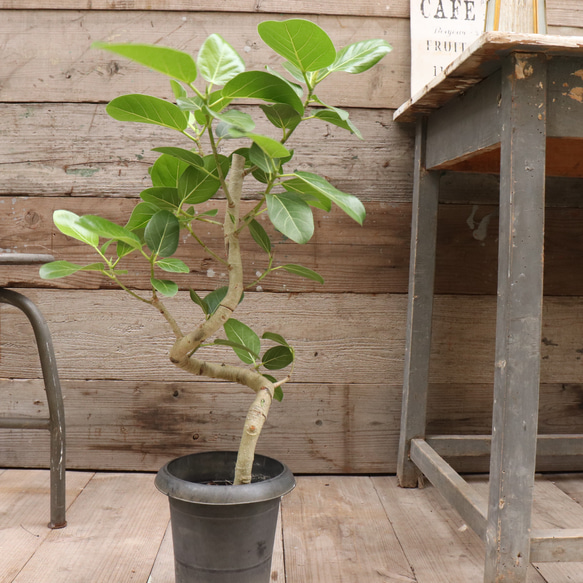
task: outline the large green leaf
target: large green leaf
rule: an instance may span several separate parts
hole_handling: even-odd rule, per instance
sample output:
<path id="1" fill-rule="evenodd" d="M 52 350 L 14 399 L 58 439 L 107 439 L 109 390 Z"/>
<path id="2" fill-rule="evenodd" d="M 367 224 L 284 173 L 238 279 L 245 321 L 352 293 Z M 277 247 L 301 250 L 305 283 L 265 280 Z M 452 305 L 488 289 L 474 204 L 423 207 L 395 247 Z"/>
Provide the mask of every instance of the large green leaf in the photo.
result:
<path id="1" fill-rule="evenodd" d="M 122 43 L 104 43 L 98 42 L 93 44 L 93 47 L 103 49 L 123 56 L 164 74 L 172 78 L 188 83 L 192 83 L 196 79 L 197 73 L 196 65 L 193 59 L 189 54 L 170 48 L 155 45 Z"/>
<path id="2" fill-rule="evenodd" d="M 304 110 L 302 100 L 288 83 L 279 77 L 264 71 L 251 71 L 241 73 L 227 83 L 221 92 L 226 99 L 243 98 L 259 99 L 273 103 L 282 103 L 287 104 L 294 108 L 298 113 L 303 114 Z"/>
<path id="3" fill-rule="evenodd" d="M 268 349 L 263 356 L 262 361 L 262 365 L 269 370 L 278 370 L 284 368 L 289 365 L 294 361 L 294 354 L 289 346 L 280 345 Z"/>
<path id="4" fill-rule="evenodd" d="M 115 98 L 107 105 L 106 110 L 109 115 L 116 120 L 136 122 L 153 124 L 181 131 L 185 130 L 188 124 L 188 119 L 184 112 L 177 106 L 162 99 L 152 96 L 137 94 L 129 94 Z"/>
<path id="5" fill-rule="evenodd" d="M 336 58 L 336 51 L 332 42 L 327 33 L 314 23 L 303 19 L 291 19 L 283 21 L 263 21 L 258 26 L 258 31 L 263 41 L 277 53 L 304 72 L 315 71 L 330 66 Z"/>
<path id="6" fill-rule="evenodd" d="M 155 161 L 150 170 L 150 174 L 153 186 L 162 186 L 176 188 L 178 183 L 179 178 L 189 164 L 171 155 L 163 154 Z"/>
<path id="7" fill-rule="evenodd" d="M 366 213 L 364 206 L 358 198 L 353 195 L 338 190 L 323 178 L 315 174 L 302 171 L 296 171 L 294 175 L 309 186 L 328 198 L 337 205 L 352 218 L 362 226 Z"/>
<path id="8" fill-rule="evenodd" d="M 53 221 L 56 227 L 64 234 L 78 240 L 91 246 L 96 249 L 99 244 L 99 235 L 91 229 L 80 225 L 79 222 L 80 217 L 74 213 L 66 210 L 56 210 L 53 214 Z"/>
<path id="9" fill-rule="evenodd" d="M 307 203 L 311 206 L 329 212 L 331 209 L 332 204 L 329 198 L 313 187 L 304 181 L 297 178 L 294 178 L 281 183 L 281 184 L 287 191 L 296 193 Z"/>
<path id="10" fill-rule="evenodd" d="M 218 190 L 220 186 L 220 181 L 210 174 L 190 165 L 184 172 L 179 180 L 178 187 L 178 193 L 180 198 L 184 203 L 193 204 L 198 204 L 206 201 L 212 197 Z"/>
<path id="11" fill-rule="evenodd" d="M 269 218 L 276 229 L 295 242 L 302 244 L 308 242 L 312 236 L 314 231 L 314 226 L 312 210 L 307 203 L 294 193 L 284 192 L 286 193 L 270 194 L 267 197 L 267 203 Z"/>
<path id="12" fill-rule="evenodd" d="M 233 349 L 241 361 L 247 364 L 253 364 L 259 354 L 260 348 L 260 340 L 258 336 L 253 330 L 243 323 L 235 319 L 231 318 L 224 324 L 225 333 L 230 341 L 242 345 L 248 349 L 247 351 L 235 348 Z"/>
<path id="13" fill-rule="evenodd" d="M 143 201 L 155 206 L 159 209 L 175 210 L 179 207 L 181 200 L 178 194 L 178 188 L 165 187 L 159 186 L 161 187 L 151 187 L 141 192 L 140 197 Z"/>
<path id="14" fill-rule="evenodd" d="M 245 70 L 245 64 L 233 47 L 229 44 L 218 34 L 211 34 L 205 41 L 201 47 L 197 58 L 197 62 L 200 73 L 203 78 L 210 83 L 222 86 L 226 84 L 229 80 Z"/>
<path id="15" fill-rule="evenodd" d="M 301 115 L 292 107 L 286 104 L 275 104 L 273 105 L 260 105 L 261 108 L 270 122 L 276 127 L 288 130 L 293 130 L 301 121 Z"/>
<path id="16" fill-rule="evenodd" d="M 255 143 L 254 142 L 249 150 L 249 161 L 267 174 L 272 174 L 278 170 L 280 163 L 280 158 L 273 158 L 267 155 L 264 150 Z"/>
<path id="17" fill-rule="evenodd" d="M 145 228 L 152 217 L 159 209 L 156 205 L 145 202 L 141 202 L 136 205 L 133 210 L 129 220 L 125 227 L 133 231 Z"/>
<path id="18" fill-rule="evenodd" d="M 68 276 L 78 272 L 79 271 L 97 271 L 101 272 L 104 271 L 105 267 L 103 263 L 96 263 L 85 266 L 78 265 L 64 260 L 58 260 L 60 261 L 55 261 L 42 265 L 39 270 L 39 274 L 42 279 L 54 279 Z"/>
<path id="19" fill-rule="evenodd" d="M 179 235 L 180 227 L 179 222 L 175 215 L 166 210 L 160 210 L 152 217 L 145 230 L 144 235 L 145 241 L 148 247 L 156 256 L 169 257 L 173 255 L 176 251 L 179 243 Z"/>
<path id="20" fill-rule="evenodd" d="M 116 241 L 121 241 L 134 249 L 140 249 L 142 245 L 138 236 L 128 229 L 101 217 L 94 215 L 85 215 L 79 218 L 79 225 L 95 233 L 100 237 L 107 239 L 112 239 Z"/>
<path id="21" fill-rule="evenodd" d="M 329 71 L 342 71 L 354 74 L 361 73 L 371 68 L 393 49 L 386 41 L 379 39 L 372 39 L 370 40 L 362 41 L 346 46 L 339 51 L 335 60 L 328 68 Z"/>

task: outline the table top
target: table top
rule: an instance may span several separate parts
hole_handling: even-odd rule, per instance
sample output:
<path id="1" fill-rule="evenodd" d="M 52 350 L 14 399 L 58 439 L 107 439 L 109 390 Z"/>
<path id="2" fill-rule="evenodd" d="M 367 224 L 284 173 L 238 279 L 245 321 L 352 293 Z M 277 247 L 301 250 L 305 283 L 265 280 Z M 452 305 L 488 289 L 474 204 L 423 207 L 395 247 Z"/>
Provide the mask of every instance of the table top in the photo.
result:
<path id="1" fill-rule="evenodd" d="M 583 56 L 583 37 L 497 32 L 485 32 L 456 59 L 428 84 L 395 111 L 394 120 L 400 122 L 411 122 L 421 115 L 429 113 L 441 107 L 454 96 L 464 92 L 500 68 L 503 57 L 513 52 L 545 53 L 551 56 Z"/>
<path id="2" fill-rule="evenodd" d="M 50 254 L 18 253 L 0 253 L 0 265 L 21 265 L 42 264 L 54 261 L 54 257 Z"/>

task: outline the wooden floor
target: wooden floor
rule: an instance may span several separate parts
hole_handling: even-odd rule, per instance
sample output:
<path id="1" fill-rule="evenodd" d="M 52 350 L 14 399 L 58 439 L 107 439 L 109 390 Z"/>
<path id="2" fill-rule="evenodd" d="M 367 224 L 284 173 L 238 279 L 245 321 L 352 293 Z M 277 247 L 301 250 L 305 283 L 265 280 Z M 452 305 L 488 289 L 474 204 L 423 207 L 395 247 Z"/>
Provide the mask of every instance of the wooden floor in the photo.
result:
<path id="1" fill-rule="evenodd" d="M 277 583 L 367 583 L 371 582 L 418 583 L 481 583 L 483 545 L 430 485 L 422 489 L 406 490 L 398 488 L 393 476 L 373 477 L 299 476 L 296 490 L 284 498 L 273 565 L 272 582 Z M 48 516 L 49 476 L 46 470 L 11 470 L 0 471 L 0 583 L 174 583 L 167 499 L 154 489 L 153 474 L 68 472 L 68 527 L 52 531 L 46 527 Z M 538 477 L 535 494 L 535 528 L 580 527 L 583 523 L 583 474 Z M 583 583 L 583 563 L 559 564 L 538 564 L 531 568 L 529 583 Z M 485 477 L 472 477 L 477 487 L 485 493 L 488 484 Z"/>

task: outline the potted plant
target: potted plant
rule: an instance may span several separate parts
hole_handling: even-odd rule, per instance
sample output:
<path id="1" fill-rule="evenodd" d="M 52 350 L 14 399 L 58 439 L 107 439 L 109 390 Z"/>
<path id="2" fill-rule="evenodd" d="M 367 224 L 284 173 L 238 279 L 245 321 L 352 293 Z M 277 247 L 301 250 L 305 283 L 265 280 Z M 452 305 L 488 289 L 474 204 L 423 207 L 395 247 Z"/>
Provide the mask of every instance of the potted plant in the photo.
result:
<path id="1" fill-rule="evenodd" d="M 261 337 L 233 315 L 247 290 L 278 269 L 323 283 L 319 273 L 297 264 L 277 264 L 272 241 L 258 219 L 265 212 L 276 230 L 298 244 L 308 243 L 314 231 L 313 208 L 329 211 L 333 203 L 362 225 L 366 211 L 357 197 L 339 190 L 318 174 L 288 169 L 293 158 L 291 139 L 298 125 L 317 120 L 343 128 L 361 137 L 346 111 L 324 104 L 315 93 L 320 83 L 335 72 L 360 73 L 369 69 L 392 49 L 384 40 L 361 41 L 337 51 L 331 39 L 319 26 L 307 20 L 265 21 L 257 26 L 261 39 L 283 58 L 283 74 L 270 69 L 246 72 L 243 60 L 222 37 L 214 33 L 202 44 L 196 59 L 181 51 L 152 45 L 97 43 L 97 47 L 128 58 L 169 77 L 176 103 L 139 93 L 117 97 L 106 106 L 108 114 L 120 121 L 156 124 L 183 134 L 186 147 L 164 146 L 153 149 L 161 155 L 149 169 L 153 185 L 145 189 L 124 227 L 96 215 L 78 216 L 66 210 L 55 210 L 53 220 L 59 231 L 92 247 L 98 257 L 97 262 L 82 266 L 61 259 L 42 266 L 39 274 L 47 280 L 83 271 L 100 272 L 145 305 L 160 312 L 174 338 L 168 355 L 173 363 L 191 374 L 240 383 L 256 394 L 246 416 L 239 452 L 200 452 L 171 461 L 157 474 L 156 485 L 170 498 L 177 582 L 268 582 L 276 520 L 281 497 L 295 486 L 294 477 L 283 463 L 255 454 L 256 444 L 273 400 L 281 400 L 290 372 L 277 379 L 271 373 L 294 366 L 294 350 L 279 333 L 264 331 Z M 193 309 L 200 310 L 200 324 L 186 332 L 173 316 L 169 299 L 179 291 L 171 273 L 189 273 L 189 266 L 174 254 L 186 238 L 228 269 L 228 285 L 203 296 L 190 288 Z M 131 255 L 141 257 L 151 273 L 151 290 L 146 293 L 134 288 L 123 262 Z M 273 126 L 274 137 L 257 133 L 252 115 L 232 107 L 236 99 L 259 100 L 259 109 Z M 244 264 L 240 248 L 240 238 L 249 234 L 266 255 L 266 267 L 260 272 Z M 230 348 L 242 363 L 234 365 L 204 360 L 204 349 L 210 345 Z M 210 249 L 200 235 L 201 226 L 222 229 L 225 250 Z M 241 209 L 243 181 L 253 182 L 255 204 L 244 214 Z M 213 198 L 222 211 L 199 206 Z M 262 340 L 272 344 L 262 354 Z"/>

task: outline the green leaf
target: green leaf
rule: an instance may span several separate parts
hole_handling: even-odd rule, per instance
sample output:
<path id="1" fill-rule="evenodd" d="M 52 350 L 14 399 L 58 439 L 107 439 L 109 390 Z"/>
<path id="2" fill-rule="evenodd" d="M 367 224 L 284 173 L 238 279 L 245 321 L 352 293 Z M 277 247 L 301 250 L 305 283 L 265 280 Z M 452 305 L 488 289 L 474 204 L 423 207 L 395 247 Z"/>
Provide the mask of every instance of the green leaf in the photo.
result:
<path id="1" fill-rule="evenodd" d="M 213 217 L 217 215 L 218 213 L 218 209 L 210 209 L 210 210 L 198 213 L 194 218 L 197 220 L 202 219 L 206 217 Z"/>
<path id="2" fill-rule="evenodd" d="M 203 160 L 201 156 L 192 151 L 177 147 L 159 147 L 151 149 L 152 150 L 182 161 L 194 166 L 199 167 L 203 166 Z"/>
<path id="3" fill-rule="evenodd" d="M 266 339 L 271 340 L 281 345 L 290 347 L 289 346 L 289 345 L 285 339 L 281 335 L 271 332 L 267 331 L 262 335 L 262 339 Z"/>
<path id="4" fill-rule="evenodd" d="M 284 394 L 281 386 L 278 386 L 274 388 L 274 396 L 273 394 L 274 399 L 278 401 L 278 402 L 282 402 Z M 262 375 L 265 376 L 267 375 Z"/>
<path id="5" fill-rule="evenodd" d="M 204 202 L 211 198 L 217 192 L 220 187 L 220 181 L 213 176 L 193 166 L 189 166 L 184 172 L 180 178 L 178 185 L 178 194 L 181 200 L 185 203 L 192 204 L 196 204 Z"/>
<path id="6" fill-rule="evenodd" d="M 195 81 L 197 74 L 196 65 L 193 59 L 189 54 L 170 48 L 144 44 L 114 43 L 105 43 L 97 42 L 91 46 L 103 49 L 123 56 L 148 67 L 156 71 L 189 84 Z"/>
<path id="7" fill-rule="evenodd" d="M 140 193 L 140 198 L 145 202 L 155 206 L 159 209 L 174 210 L 179 207 L 181 200 L 177 188 L 165 187 L 153 187 L 146 189 Z"/>
<path id="8" fill-rule="evenodd" d="M 112 239 L 116 241 L 121 241 L 128 245 L 134 249 L 140 249 L 142 245 L 138 236 L 128 229 L 96 215 L 85 215 L 79 218 L 79 225 L 97 234 L 101 237 L 107 239 Z"/>
<path id="9" fill-rule="evenodd" d="M 248 364 L 255 362 L 255 360 L 259 358 L 259 355 L 247 347 L 239 343 L 224 339 L 215 339 L 213 344 L 218 345 L 231 347 L 236 353 L 242 361 Z M 245 355 L 242 359 L 240 355 Z"/>
<path id="10" fill-rule="evenodd" d="M 276 127 L 287 130 L 293 130 L 301 121 L 301 115 L 292 107 L 286 104 L 275 104 L 273 105 L 260 105 L 261 108 L 270 122 Z"/>
<path id="11" fill-rule="evenodd" d="M 271 194 L 267 195 L 267 206 L 270 219 L 275 228 L 283 234 L 297 243 L 302 244 L 308 242 L 313 234 L 314 228 L 313 215 L 309 205 L 298 196 L 292 193 L 286 192 L 287 193 Z"/>
<path id="12" fill-rule="evenodd" d="M 348 119 L 348 115 L 344 116 L 341 114 L 341 110 L 334 108 L 319 110 L 314 114 L 316 118 L 328 123 L 332 124 L 347 130 L 356 135 L 359 139 L 363 139 L 362 135 L 356 126 Z"/>
<path id="13" fill-rule="evenodd" d="M 254 240 L 266 253 L 271 254 L 271 242 L 269 237 L 267 233 L 263 227 L 258 221 L 254 219 L 249 224 L 249 230 Z"/>
<path id="14" fill-rule="evenodd" d="M 224 325 L 225 332 L 228 339 L 232 342 L 242 345 L 246 350 L 233 348 L 240 360 L 247 364 L 253 364 L 259 356 L 260 347 L 260 339 L 253 330 L 243 323 L 231 317 Z"/>
<path id="15" fill-rule="evenodd" d="M 245 135 L 261 148 L 266 155 L 272 158 L 286 158 L 292 155 L 285 147 L 280 142 L 266 136 L 250 133 L 246 133 Z"/>
<path id="16" fill-rule="evenodd" d="M 211 34 L 205 41 L 201 47 L 197 58 L 197 62 L 200 73 L 203 78 L 210 83 L 222 86 L 226 84 L 229 80 L 245 70 L 245 64 L 237 52 L 219 34 Z"/>
<path id="17" fill-rule="evenodd" d="M 228 126 L 232 126 L 241 132 L 251 132 L 255 127 L 255 122 L 250 114 L 233 109 L 232 109 L 222 113 L 216 112 L 211 112 L 212 117 L 216 118 Z"/>
<path id="18" fill-rule="evenodd" d="M 155 263 L 157 267 L 167 272 L 178 273 L 189 273 L 190 269 L 182 260 L 174 258 L 164 258 L 159 260 Z"/>
<path id="19" fill-rule="evenodd" d="M 276 267 L 283 269 L 288 272 L 298 276 L 310 279 L 319 283 L 324 284 L 324 278 L 316 272 L 310 269 L 300 265 L 294 264 L 286 264 Z"/>
<path id="20" fill-rule="evenodd" d="M 99 244 L 99 235 L 91 229 L 80 225 L 79 222 L 80 217 L 74 213 L 66 210 L 56 210 L 53 214 L 53 221 L 56 227 L 64 234 L 89 245 L 94 248 L 97 248 Z"/>
<path id="21" fill-rule="evenodd" d="M 327 67 L 333 63 L 336 58 L 336 52 L 333 43 L 325 31 L 311 21 L 300 19 L 292 19 L 283 21 L 263 21 L 258 26 L 258 32 L 263 41 L 277 53 L 304 72 L 315 71 Z"/>
<path id="22" fill-rule="evenodd" d="M 205 315 L 209 315 L 209 307 L 206 301 L 199 296 L 191 287 L 189 290 L 191 300 L 200 307 L 203 311 Z"/>
<path id="23" fill-rule="evenodd" d="M 179 107 L 162 99 L 152 96 L 137 94 L 130 94 L 118 97 L 114 99 L 107 105 L 106 110 L 109 115 L 116 120 L 136 122 L 153 124 L 181 131 L 185 130 L 188 124 L 187 116 L 181 111 Z"/>
<path id="24" fill-rule="evenodd" d="M 272 174 L 278 170 L 280 165 L 279 158 L 273 158 L 269 156 L 254 142 L 248 152 L 248 158 L 250 162 L 268 174 Z"/>
<path id="25" fill-rule="evenodd" d="M 338 190 L 323 178 L 315 174 L 302 171 L 297 171 L 293 174 L 295 176 L 329 199 L 342 209 L 347 214 L 362 226 L 366 213 L 364 206 L 358 198 L 353 195 Z"/>
<path id="26" fill-rule="evenodd" d="M 152 180 L 153 186 L 158 187 L 162 186 L 176 188 L 178 183 L 178 180 L 188 165 L 187 163 L 173 156 L 165 154 L 162 154 L 154 163 L 151 168 L 150 175 Z"/>
<path id="27" fill-rule="evenodd" d="M 393 49 L 386 41 L 379 39 L 372 39 L 370 40 L 362 41 L 346 46 L 339 51 L 334 62 L 328 68 L 329 71 L 343 71 L 349 73 L 356 74 L 361 73 L 371 68 Z"/>
<path id="28" fill-rule="evenodd" d="M 60 261 L 55 261 L 42 265 L 39 270 L 39 274 L 42 279 L 54 279 L 68 276 L 80 271 L 96 271 L 103 272 L 105 268 L 104 263 L 96 263 L 85 266 L 81 266 L 67 261 L 59 260 Z"/>
<path id="29" fill-rule="evenodd" d="M 170 212 L 166 210 L 159 210 L 152 218 L 145 229 L 144 236 L 146 244 L 155 256 L 169 257 L 176 252 L 179 242 L 179 234 L 180 228 L 178 219 Z"/>
<path id="30" fill-rule="evenodd" d="M 204 301 L 208 307 L 208 314 L 211 315 L 215 312 L 225 297 L 228 291 L 228 287 L 226 285 L 211 292 L 205 296 Z M 241 303 L 245 297 L 243 293 L 238 303 Z"/>
<path id="31" fill-rule="evenodd" d="M 133 231 L 141 229 L 144 229 L 150 220 L 159 209 L 157 206 L 146 202 L 139 202 L 134 208 L 128 222 L 125 226 L 128 229 Z"/>
<path id="32" fill-rule="evenodd" d="M 318 190 L 314 188 L 302 180 L 295 178 L 284 182 L 280 184 L 288 191 L 296 193 L 309 205 L 322 210 L 329 212 L 332 204 L 329 198 L 325 196 Z"/>
<path id="33" fill-rule="evenodd" d="M 157 291 L 163 295 L 168 297 L 172 297 L 177 294 L 178 290 L 178 285 L 174 282 L 170 280 L 163 280 L 151 277 L 150 281 L 153 288 Z"/>
<path id="34" fill-rule="evenodd" d="M 304 110 L 302 100 L 288 83 L 279 77 L 263 71 L 251 71 L 241 73 L 227 83 L 221 92 L 226 99 L 243 98 L 261 99 L 261 100 L 273 103 L 282 103 L 287 104 L 294 108 L 298 113 L 303 114 Z"/>
<path id="35" fill-rule="evenodd" d="M 174 79 L 173 78 L 170 82 L 173 93 L 176 99 L 183 98 L 187 98 L 188 95 L 186 89 L 182 86 L 183 85 Z"/>
<path id="36" fill-rule="evenodd" d="M 286 367 L 294 361 L 294 356 L 293 352 L 289 346 L 283 346 L 276 346 L 269 349 L 264 353 L 262 360 L 262 365 L 269 370 L 278 370 Z"/>

